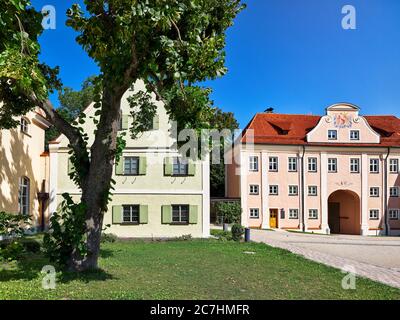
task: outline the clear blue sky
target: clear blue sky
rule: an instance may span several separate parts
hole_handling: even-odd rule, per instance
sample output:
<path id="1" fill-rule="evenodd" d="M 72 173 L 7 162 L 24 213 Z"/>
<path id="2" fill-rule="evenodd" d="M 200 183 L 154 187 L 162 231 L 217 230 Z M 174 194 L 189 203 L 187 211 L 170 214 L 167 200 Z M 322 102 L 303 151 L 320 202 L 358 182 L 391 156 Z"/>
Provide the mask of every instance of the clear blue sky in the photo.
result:
<path id="1" fill-rule="evenodd" d="M 400 0 L 249 0 L 247 8 L 241 13 L 228 33 L 227 42 L 227 64 L 229 71 L 225 77 L 206 84 L 214 89 L 212 96 L 215 104 L 224 110 L 234 112 L 243 128 L 254 114 L 272 106 L 278 113 L 304 113 L 323 114 L 326 106 L 338 102 L 350 102 L 360 106 L 362 114 L 394 114 L 400 117 Z M 97 72 L 96 66 L 75 42 L 75 33 L 65 26 L 65 11 L 73 1 L 55 0 L 32 0 L 37 9 L 46 4 L 55 5 L 57 12 L 57 30 L 46 30 L 41 38 L 42 50 L 42 59 L 52 66 L 59 65 L 61 69 L 61 77 L 65 85 L 78 89 L 86 77 Z M 343 30 L 341 26 L 342 15 L 341 10 L 346 3 L 355 6 L 357 13 L 357 30 Z"/>

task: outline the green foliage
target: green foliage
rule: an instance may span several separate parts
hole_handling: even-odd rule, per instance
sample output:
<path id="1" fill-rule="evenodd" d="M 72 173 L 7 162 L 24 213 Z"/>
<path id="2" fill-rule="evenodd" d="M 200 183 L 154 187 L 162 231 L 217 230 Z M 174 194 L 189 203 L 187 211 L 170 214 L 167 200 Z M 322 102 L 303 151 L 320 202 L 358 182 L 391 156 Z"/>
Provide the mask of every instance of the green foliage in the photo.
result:
<path id="1" fill-rule="evenodd" d="M 29 220 L 29 216 L 23 215 L 18 215 L 4 212 L 0 212 L 0 235 L 5 236 L 3 237 L 16 236 L 23 236 L 27 226 L 30 225 Z"/>
<path id="2" fill-rule="evenodd" d="M 21 242 L 18 240 L 13 240 L 9 241 L 4 241 L 0 243 L 0 258 L 6 260 L 10 261 L 19 260 L 22 256 L 25 251 L 25 249 Z"/>
<path id="3" fill-rule="evenodd" d="M 44 250 L 46 255 L 52 262 L 56 262 L 61 266 L 67 266 L 72 254 L 84 257 L 87 253 L 86 238 L 85 234 L 86 226 L 86 205 L 82 203 L 76 204 L 68 194 L 64 193 L 63 196 L 64 200 L 61 204 L 60 212 L 54 212 L 50 220 L 50 232 L 45 235 L 43 241 Z"/>
<path id="4" fill-rule="evenodd" d="M 232 235 L 232 239 L 235 241 L 240 241 L 242 238 L 245 232 L 245 228 L 242 225 L 238 224 L 234 224 L 232 227 L 231 231 Z"/>
<path id="5" fill-rule="evenodd" d="M 118 239 L 117 235 L 109 233 L 102 233 L 101 236 L 101 243 L 113 243 L 117 241 Z"/>
<path id="6" fill-rule="evenodd" d="M 219 202 L 217 203 L 216 204 L 216 210 L 217 216 L 221 221 L 223 223 L 240 223 L 242 210 L 239 202 Z"/>
<path id="7" fill-rule="evenodd" d="M 218 238 L 218 240 L 225 242 L 228 241 L 232 241 L 232 233 L 228 231 L 218 230 L 213 229 L 210 233 L 214 236 Z"/>

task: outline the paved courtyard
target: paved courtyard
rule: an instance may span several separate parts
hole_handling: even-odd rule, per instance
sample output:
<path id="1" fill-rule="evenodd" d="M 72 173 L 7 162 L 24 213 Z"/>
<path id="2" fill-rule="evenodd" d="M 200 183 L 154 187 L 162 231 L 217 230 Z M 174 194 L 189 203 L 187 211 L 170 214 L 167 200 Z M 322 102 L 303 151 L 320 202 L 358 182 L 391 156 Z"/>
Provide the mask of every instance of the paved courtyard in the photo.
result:
<path id="1" fill-rule="evenodd" d="M 283 248 L 312 260 L 334 267 L 341 269 L 350 267 L 354 268 L 354 272 L 361 276 L 393 286 L 400 288 L 400 237 L 366 237 L 346 235 L 317 235 L 296 233 L 281 231 L 251 230 L 251 240 L 257 242 L 263 242 L 275 247 Z"/>

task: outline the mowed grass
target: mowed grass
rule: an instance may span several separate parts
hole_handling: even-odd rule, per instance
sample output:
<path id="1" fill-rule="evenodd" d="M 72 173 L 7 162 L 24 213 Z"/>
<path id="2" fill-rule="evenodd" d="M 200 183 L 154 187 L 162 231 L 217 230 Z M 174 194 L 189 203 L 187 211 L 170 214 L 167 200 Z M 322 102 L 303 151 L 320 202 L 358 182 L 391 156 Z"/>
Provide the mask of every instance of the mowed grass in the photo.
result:
<path id="1" fill-rule="evenodd" d="M 312 262 L 284 250 L 273 248 L 263 244 L 224 242 L 216 240 L 194 240 L 188 241 L 147 242 L 139 241 L 121 241 L 103 244 L 101 257 L 99 263 L 102 270 L 83 274 L 57 273 L 57 286 L 55 290 L 43 290 L 41 268 L 49 262 L 40 255 L 31 255 L 18 265 L 3 265 L 0 272 L 0 299 L 400 299 L 400 290 L 362 278 L 357 278 L 356 290 L 345 290 L 340 286 L 344 275 L 341 271 Z"/>

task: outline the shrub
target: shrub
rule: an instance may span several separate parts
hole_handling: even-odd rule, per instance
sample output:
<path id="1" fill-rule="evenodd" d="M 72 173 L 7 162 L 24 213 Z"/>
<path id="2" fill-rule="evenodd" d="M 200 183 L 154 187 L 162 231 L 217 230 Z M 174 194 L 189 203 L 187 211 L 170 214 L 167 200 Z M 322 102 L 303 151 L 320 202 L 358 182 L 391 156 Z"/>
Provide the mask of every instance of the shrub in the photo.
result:
<path id="1" fill-rule="evenodd" d="M 211 235 L 212 235 L 218 238 L 218 240 L 223 241 L 231 241 L 232 239 L 232 234 L 231 232 L 227 232 L 222 230 L 211 230 Z"/>
<path id="2" fill-rule="evenodd" d="M 242 210 L 239 202 L 218 202 L 216 205 L 216 213 L 217 215 L 220 219 L 221 223 L 240 223 Z"/>
<path id="3" fill-rule="evenodd" d="M 113 243 L 117 241 L 118 239 L 118 238 L 115 234 L 107 233 L 102 233 L 101 236 L 101 243 Z"/>
<path id="4" fill-rule="evenodd" d="M 232 233 L 232 239 L 235 241 L 240 241 L 242 238 L 245 231 L 244 227 L 239 224 L 234 224 L 231 231 Z"/>
<path id="5" fill-rule="evenodd" d="M 30 225 L 29 220 L 29 216 L 24 215 L 20 215 L 3 212 L 0 212 L 0 235 L 7 237 L 14 236 L 20 236 L 24 235 L 26 228 L 26 227 Z"/>
<path id="6" fill-rule="evenodd" d="M 0 256 L 4 259 L 10 261 L 16 260 L 20 259 L 25 250 L 21 242 L 17 240 L 12 240 L 10 241 L 3 241 L 0 248 Z"/>
<path id="7" fill-rule="evenodd" d="M 182 235 L 176 238 L 176 240 L 181 241 L 187 241 L 192 239 L 192 235 L 190 234 L 186 234 L 188 235 Z"/>
<path id="8" fill-rule="evenodd" d="M 28 252 L 32 253 L 36 253 L 40 252 L 41 248 L 41 244 L 36 240 L 27 238 L 24 238 L 20 240 L 20 242 L 27 253 Z"/>

